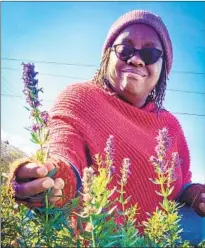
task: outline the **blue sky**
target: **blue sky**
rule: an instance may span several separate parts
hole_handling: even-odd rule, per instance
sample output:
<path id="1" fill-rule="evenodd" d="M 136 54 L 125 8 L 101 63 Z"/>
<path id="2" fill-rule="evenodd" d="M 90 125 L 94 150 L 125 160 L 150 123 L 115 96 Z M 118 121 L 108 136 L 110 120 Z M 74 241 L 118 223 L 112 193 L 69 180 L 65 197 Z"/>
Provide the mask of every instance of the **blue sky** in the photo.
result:
<path id="1" fill-rule="evenodd" d="M 35 61 L 51 61 L 78 64 L 95 65 L 91 67 L 56 65 L 41 63 L 35 63 L 36 69 L 40 73 L 38 78 L 45 92 L 42 96 L 45 109 L 49 109 L 57 95 L 64 87 L 74 82 L 80 82 L 92 78 L 100 63 L 102 46 L 110 26 L 121 14 L 134 9 L 143 9 L 151 11 L 161 16 L 168 28 L 174 46 L 174 60 L 172 72 L 169 77 L 168 86 L 165 102 L 165 107 L 176 115 L 182 126 L 189 145 L 191 156 L 191 166 L 193 174 L 193 181 L 205 182 L 204 164 L 205 158 L 205 86 L 205 49 L 204 45 L 205 27 L 204 2 L 2 2 L 2 58 L 17 59 L 22 59 L 22 62 Z M 1 95 L 2 107 L 2 139 L 8 139 L 15 145 L 27 151 L 34 150 L 33 146 L 29 140 L 30 136 L 23 126 L 30 126 L 29 114 L 24 108 L 25 102 L 22 91 L 23 85 L 21 78 L 21 61 L 1 59 L 2 73 L 1 79 L 2 85 Z M 200 92 L 200 94 L 187 93 L 182 91 Z M 198 114 L 203 116 L 182 114 L 178 113 Z M 68 77 L 60 77 L 55 75 L 65 75 Z M 7 95 L 22 97 L 12 97 Z"/>

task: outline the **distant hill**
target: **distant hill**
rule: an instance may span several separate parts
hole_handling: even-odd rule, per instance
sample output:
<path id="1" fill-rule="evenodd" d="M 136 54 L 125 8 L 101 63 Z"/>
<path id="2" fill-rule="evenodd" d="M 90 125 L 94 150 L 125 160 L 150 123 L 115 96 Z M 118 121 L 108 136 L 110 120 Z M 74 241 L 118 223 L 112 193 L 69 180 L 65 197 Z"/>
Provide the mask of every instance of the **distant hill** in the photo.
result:
<path id="1" fill-rule="evenodd" d="M 1 141 L 1 159 L 0 163 L 1 171 L 3 172 L 7 172 L 9 171 L 9 167 L 8 167 L 10 163 L 11 163 L 15 160 L 19 158 L 21 158 L 27 156 L 27 154 L 16 147 L 11 145 L 8 141 Z"/>

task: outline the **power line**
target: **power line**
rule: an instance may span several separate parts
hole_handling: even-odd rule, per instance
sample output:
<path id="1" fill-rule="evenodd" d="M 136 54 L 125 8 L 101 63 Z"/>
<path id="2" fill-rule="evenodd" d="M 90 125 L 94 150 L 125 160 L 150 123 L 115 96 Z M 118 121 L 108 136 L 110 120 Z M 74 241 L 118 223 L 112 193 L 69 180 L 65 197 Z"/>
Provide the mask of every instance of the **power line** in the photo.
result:
<path id="1" fill-rule="evenodd" d="M 2 86 L 7 88 L 5 89 L 9 91 L 10 92 L 11 92 L 15 94 L 15 90 L 14 92 L 13 88 L 9 82 L 2 76 L 2 78 L 5 83 L 5 85 L 3 82 Z"/>
<path id="2" fill-rule="evenodd" d="M 39 73 L 39 75 L 42 75 L 54 77 L 60 77 L 72 79 L 83 80 L 89 80 L 86 78 L 72 77 L 65 75 L 48 74 L 45 73 Z M 172 89 L 168 88 L 167 91 L 173 91 L 186 93 L 193 94 L 198 94 L 205 95 L 205 92 L 199 92 L 189 91 L 176 89 Z M 1 67 L 2 69 L 11 70 L 17 71 L 19 69 L 5 67 Z"/>
<path id="3" fill-rule="evenodd" d="M 200 94 L 205 95 L 205 92 L 198 92 L 190 91 L 175 89 L 169 89 L 168 87 L 167 91 L 174 91 L 186 93 L 195 94 Z"/>
<path id="4" fill-rule="evenodd" d="M 36 63 L 52 64 L 57 65 L 75 66 L 90 67 L 97 67 L 96 65 L 82 64 L 68 63 L 62 62 L 46 61 L 39 61 L 33 60 L 35 61 L 31 60 L 22 59 L 6 58 L 1 58 L 2 60 L 17 61 L 21 61 L 19 62 L 26 61 Z"/>
<path id="5" fill-rule="evenodd" d="M 205 115 L 203 114 L 187 113 L 175 112 L 171 112 L 174 114 L 179 115 L 189 115 L 196 116 L 205 117 Z"/>
<path id="6" fill-rule="evenodd" d="M 201 117 L 205 117 L 205 115 L 203 114 L 188 113 L 183 112 L 185 113 L 179 112 L 171 112 L 172 114 L 181 115 L 197 116 Z M 5 94 L 1 94 L 2 96 L 14 98 L 19 98 L 24 99 L 24 97 L 19 96 L 15 95 Z M 51 99 L 50 101 L 52 101 Z"/>
<path id="7" fill-rule="evenodd" d="M 98 67 L 97 65 L 89 64 L 68 63 L 62 62 L 48 61 L 44 61 L 30 60 L 24 59 L 8 58 L 1 58 L 2 60 L 15 61 L 20 61 L 18 62 L 26 61 L 36 63 L 41 63 L 48 64 L 61 65 L 72 66 L 89 67 Z M 205 73 L 205 72 L 201 72 L 185 71 L 181 71 L 175 70 L 177 71 L 172 71 L 173 73 L 182 74 L 195 74 L 204 75 Z"/>
<path id="8" fill-rule="evenodd" d="M 1 95 L 7 97 L 15 98 L 19 98 L 24 99 L 24 97 L 16 95 L 6 94 L 2 93 Z"/>
<path id="9" fill-rule="evenodd" d="M 89 80 L 86 78 L 72 77 L 65 75 L 50 74 L 44 73 L 39 73 L 39 75 L 51 76 L 56 77 L 62 77 L 72 79 L 85 80 Z M 1 67 L 1 69 L 9 70 L 18 71 L 20 70 L 18 69 L 5 67 Z"/>

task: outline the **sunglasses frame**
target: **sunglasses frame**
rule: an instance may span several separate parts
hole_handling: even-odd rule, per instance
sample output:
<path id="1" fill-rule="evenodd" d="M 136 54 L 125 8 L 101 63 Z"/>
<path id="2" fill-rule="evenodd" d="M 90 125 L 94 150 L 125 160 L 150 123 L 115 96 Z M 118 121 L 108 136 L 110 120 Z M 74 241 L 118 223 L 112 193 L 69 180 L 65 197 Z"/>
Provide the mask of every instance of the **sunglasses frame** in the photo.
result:
<path id="1" fill-rule="evenodd" d="M 140 49 L 136 49 L 136 48 L 128 44 L 117 44 L 112 46 L 114 47 L 111 50 L 115 52 L 116 56 L 121 60 L 126 62 L 130 59 L 137 53 L 138 53 L 140 57 L 146 65 L 150 65 L 156 63 L 159 59 L 160 57 L 164 58 L 163 54 L 163 50 L 162 52 L 161 50 L 154 47 L 149 47 Z M 148 49 L 151 49 L 149 48 L 155 49 L 156 49 L 156 50 L 161 52 L 161 54 L 155 62 L 151 63 L 146 63 L 142 58 L 141 53 L 140 55 L 141 51 Z M 131 48 L 132 48 L 133 52 L 128 58 L 124 59 L 120 58 L 119 54 L 116 50 L 117 46 L 121 46 L 119 45 L 123 46 L 127 46 Z"/>

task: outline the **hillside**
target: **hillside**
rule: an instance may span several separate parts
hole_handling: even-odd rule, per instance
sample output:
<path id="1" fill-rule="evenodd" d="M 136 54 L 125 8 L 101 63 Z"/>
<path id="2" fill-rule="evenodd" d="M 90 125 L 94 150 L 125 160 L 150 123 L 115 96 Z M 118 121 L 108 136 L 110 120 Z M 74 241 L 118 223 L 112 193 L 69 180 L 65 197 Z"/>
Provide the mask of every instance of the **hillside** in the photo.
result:
<path id="1" fill-rule="evenodd" d="M 0 164 L 1 172 L 8 173 L 9 169 L 9 164 L 13 162 L 16 159 L 21 158 L 26 156 L 26 153 L 25 153 L 16 147 L 11 145 L 8 141 L 1 141 L 1 160 Z"/>

